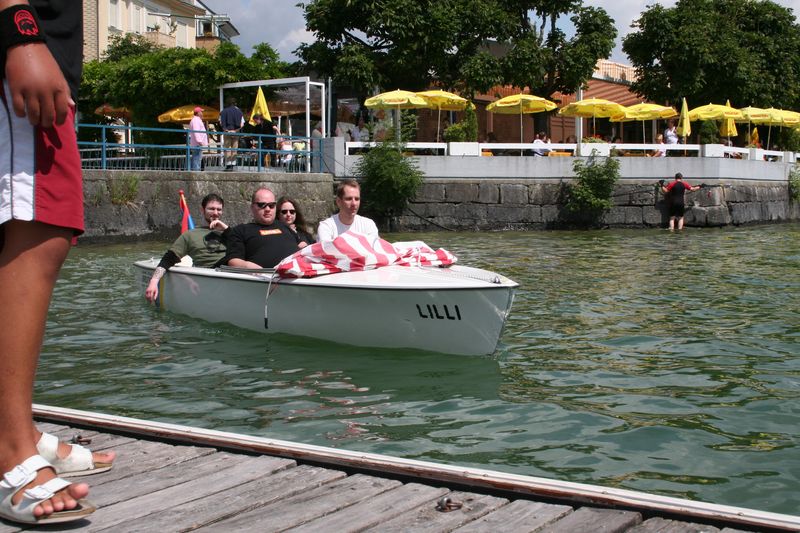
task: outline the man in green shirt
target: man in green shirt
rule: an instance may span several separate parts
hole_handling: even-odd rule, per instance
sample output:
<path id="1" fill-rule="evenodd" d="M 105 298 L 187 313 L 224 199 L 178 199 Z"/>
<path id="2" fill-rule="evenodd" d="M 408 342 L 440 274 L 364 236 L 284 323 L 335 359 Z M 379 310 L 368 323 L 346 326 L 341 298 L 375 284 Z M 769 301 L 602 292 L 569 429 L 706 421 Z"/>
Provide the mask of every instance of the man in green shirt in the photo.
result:
<path id="1" fill-rule="evenodd" d="M 188 255 L 192 258 L 193 266 L 200 267 L 212 267 L 227 254 L 223 233 L 228 227 L 221 219 L 224 203 L 220 196 L 212 193 L 204 197 L 201 203 L 206 225 L 182 233 L 165 254 L 153 274 L 145 292 L 146 299 L 154 304 L 159 294 L 158 283 L 169 268 L 180 262 L 182 258 Z"/>

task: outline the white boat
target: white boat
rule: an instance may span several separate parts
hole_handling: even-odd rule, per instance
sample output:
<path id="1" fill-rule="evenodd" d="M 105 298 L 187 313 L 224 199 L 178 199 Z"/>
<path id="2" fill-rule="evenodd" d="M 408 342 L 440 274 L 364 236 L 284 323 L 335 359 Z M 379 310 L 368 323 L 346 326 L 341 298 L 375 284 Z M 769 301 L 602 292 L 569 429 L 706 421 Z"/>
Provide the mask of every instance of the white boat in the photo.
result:
<path id="1" fill-rule="evenodd" d="M 164 309 L 212 322 L 223 322 L 256 331 L 296 335 L 360 346 L 415 349 L 454 354 L 485 355 L 495 351 L 511 307 L 517 283 L 491 271 L 458 265 L 448 267 L 390 266 L 365 271 L 345 272 L 310 278 L 281 278 L 271 273 L 175 266 L 161 279 L 158 304 Z M 142 294 L 159 260 L 151 259 L 135 263 L 140 289 Z"/>

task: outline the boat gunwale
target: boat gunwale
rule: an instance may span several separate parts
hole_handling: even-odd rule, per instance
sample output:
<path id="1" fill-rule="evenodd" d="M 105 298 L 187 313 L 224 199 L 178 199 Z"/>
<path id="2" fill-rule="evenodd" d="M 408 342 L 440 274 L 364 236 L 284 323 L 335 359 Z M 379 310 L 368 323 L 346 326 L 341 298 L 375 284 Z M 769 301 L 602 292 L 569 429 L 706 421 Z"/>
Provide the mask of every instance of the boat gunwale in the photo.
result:
<path id="1" fill-rule="evenodd" d="M 169 271 L 179 274 L 217 279 L 228 279 L 249 282 L 269 283 L 290 286 L 298 286 L 314 288 L 346 289 L 357 290 L 416 291 L 454 291 L 515 290 L 520 285 L 507 277 L 500 283 L 493 283 L 475 278 L 468 278 L 475 282 L 481 282 L 471 286 L 448 287 L 441 284 L 425 286 L 401 286 L 397 285 L 389 286 L 379 286 L 375 284 L 360 284 L 356 285 L 317 283 L 312 282 L 323 276 L 308 278 L 283 278 L 264 273 L 230 272 L 201 267 L 176 266 L 171 267 Z M 151 271 L 155 269 L 151 260 L 141 260 L 134 263 L 137 268 Z M 335 277 L 338 273 L 326 275 Z"/>

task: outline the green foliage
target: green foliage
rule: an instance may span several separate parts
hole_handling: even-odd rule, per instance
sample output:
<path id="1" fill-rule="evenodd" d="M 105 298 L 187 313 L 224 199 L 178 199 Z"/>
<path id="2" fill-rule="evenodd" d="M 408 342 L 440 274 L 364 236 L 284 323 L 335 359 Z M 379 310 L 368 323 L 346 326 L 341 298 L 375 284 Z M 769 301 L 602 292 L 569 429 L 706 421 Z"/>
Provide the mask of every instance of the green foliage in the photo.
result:
<path id="1" fill-rule="evenodd" d="M 477 142 L 478 138 L 478 123 L 474 108 L 468 106 L 463 112 L 462 120 L 459 122 L 448 127 L 443 134 L 443 138 L 445 142 Z"/>
<path id="2" fill-rule="evenodd" d="M 385 217 L 400 214 L 410 200 L 414 197 L 418 188 L 422 182 L 424 175 L 416 166 L 412 158 L 402 156 L 402 145 L 391 141 L 386 141 L 379 144 L 362 156 L 355 169 L 355 174 L 361 178 L 363 203 L 368 212 L 378 217 Z"/>
<path id="3" fill-rule="evenodd" d="M 120 178 L 109 178 L 108 185 L 110 200 L 113 205 L 132 205 L 137 196 L 140 184 L 140 180 L 138 176 L 134 175 L 128 175 Z"/>
<path id="4" fill-rule="evenodd" d="M 331 76 L 337 84 L 350 86 L 364 97 L 376 87 L 422 90 L 435 81 L 444 88 L 470 95 L 477 91 L 487 91 L 495 85 L 512 84 L 521 87 L 529 86 L 534 93 L 547 97 L 558 91 L 572 93 L 589 79 L 599 58 L 609 57 L 616 35 L 614 24 L 603 9 L 583 6 L 583 0 L 446 0 L 397 0 L 393 1 L 357 0 L 309 0 L 302 5 L 308 30 L 314 33 L 315 42 L 299 46 L 297 52 L 311 70 L 323 77 Z M 569 40 L 561 28 L 568 16 L 576 32 Z"/>
<path id="5" fill-rule="evenodd" d="M 130 110 L 133 124 L 144 127 L 165 127 L 157 122 L 158 115 L 175 107 L 190 104 L 218 105 L 218 88 L 222 83 L 282 77 L 287 67 L 267 44 L 256 45 L 252 57 L 245 57 L 233 43 L 223 43 L 212 53 L 203 49 L 172 48 L 168 49 L 150 47 L 139 36 L 127 36 L 113 41 L 103 60 L 87 62 L 84 67 L 79 108 L 84 115 L 91 115 L 96 107 L 104 103 L 116 106 L 125 106 Z M 255 99 L 255 88 L 226 91 L 226 95 L 236 96 L 245 108 Z M 183 139 L 159 139 L 163 142 L 182 142 Z M 143 138 L 136 141 L 156 140 Z M 169 123 L 166 127 L 179 127 Z"/>
<path id="6" fill-rule="evenodd" d="M 401 142 L 411 142 L 416 139 L 417 129 L 417 113 L 413 110 L 401 110 Z"/>
<path id="7" fill-rule="evenodd" d="M 800 132 L 795 128 L 778 128 L 777 131 L 773 128 L 772 134 L 775 138 L 773 144 L 779 147 L 780 150 L 796 152 L 800 151 Z"/>
<path id="8" fill-rule="evenodd" d="M 698 143 L 703 144 L 715 144 L 720 142 L 719 132 L 717 123 L 713 121 L 701 121 L 697 133 L 698 139 Z"/>
<path id="9" fill-rule="evenodd" d="M 637 78 L 632 85 L 632 90 L 651 100 L 679 105 L 681 97 L 685 96 L 691 108 L 711 102 L 723 103 L 729 98 L 733 107 L 756 106 L 761 107 L 796 108 L 800 102 L 800 32 L 791 9 L 783 7 L 771 1 L 733 0 L 680 0 L 671 9 L 654 2 L 634 23 L 635 30 L 623 39 L 623 49 L 636 69 Z"/>
<path id="10" fill-rule="evenodd" d="M 792 202 L 800 202 L 800 164 L 795 164 L 795 166 L 791 169 L 789 174 L 788 185 L 789 197 Z"/>
<path id="11" fill-rule="evenodd" d="M 592 224 L 596 223 L 605 211 L 612 207 L 611 197 L 615 185 L 619 178 L 619 161 L 610 157 L 603 158 L 602 163 L 598 161 L 598 157 L 592 154 L 586 163 L 579 159 L 572 164 L 576 176 L 574 180 L 569 186 L 566 204 L 567 210 L 576 215 L 585 222 Z"/>

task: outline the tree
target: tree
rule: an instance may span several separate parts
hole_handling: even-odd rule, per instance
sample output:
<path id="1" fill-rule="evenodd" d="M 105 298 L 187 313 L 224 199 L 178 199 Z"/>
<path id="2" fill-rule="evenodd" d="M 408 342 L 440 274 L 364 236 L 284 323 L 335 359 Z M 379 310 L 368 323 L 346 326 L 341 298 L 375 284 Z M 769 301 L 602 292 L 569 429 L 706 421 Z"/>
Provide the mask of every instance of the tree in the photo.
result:
<path id="1" fill-rule="evenodd" d="M 127 36 L 113 42 L 101 61 L 88 62 L 84 67 L 79 108 L 84 113 L 92 113 L 95 108 L 104 103 L 129 108 L 135 125 L 164 127 L 157 122 L 158 115 L 174 107 L 190 104 L 217 104 L 218 88 L 222 83 L 283 77 L 288 65 L 279 61 L 277 53 L 266 43 L 258 44 L 252 57 L 245 57 L 233 43 L 221 43 L 213 53 L 203 49 L 147 47 L 143 39 Z M 253 91 L 240 90 L 242 100 L 253 97 Z"/>
<path id="2" fill-rule="evenodd" d="M 348 85 L 365 97 L 375 88 L 421 90 L 436 82 L 449 89 L 457 89 L 468 95 L 477 91 L 484 92 L 496 85 L 508 83 L 521 87 L 529 86 L 543 96 L 551 96 L 554 91 L 573 92 L 591 76 L 597 60 L 610 54 L 616 34 L 613 22 L 602 9 L 583 7 L 581 0 L 313 0 L 303 5 L 308 29 L 315 34 L 316 42 L 300 46 L 298 53 L 311 69 L 326 77 L 331 76 L 337 83 Z M 557 25 L 560 17 L 570 13 L 576 31 L 575 36 L 569 40 Z"/>
<path id="3" fill-rule="evenodd" d="M 658 4 L 649 7 L 633 25 L 638 29 L 623 39 L 623 49 L 636 69 L 637 79 L 631 87 L 634 91 L 651 100 L 676 104 L 685 96 L 691 105 L 703 105 L 710 102 L 723 103 L 729 98 L 734 107 L 754 106 L 796 108 L 800 102 L 800 30 L 791 11 L 770 1 L 732 0 L 679 0 L 674 8 L 666 8 Z"/>

